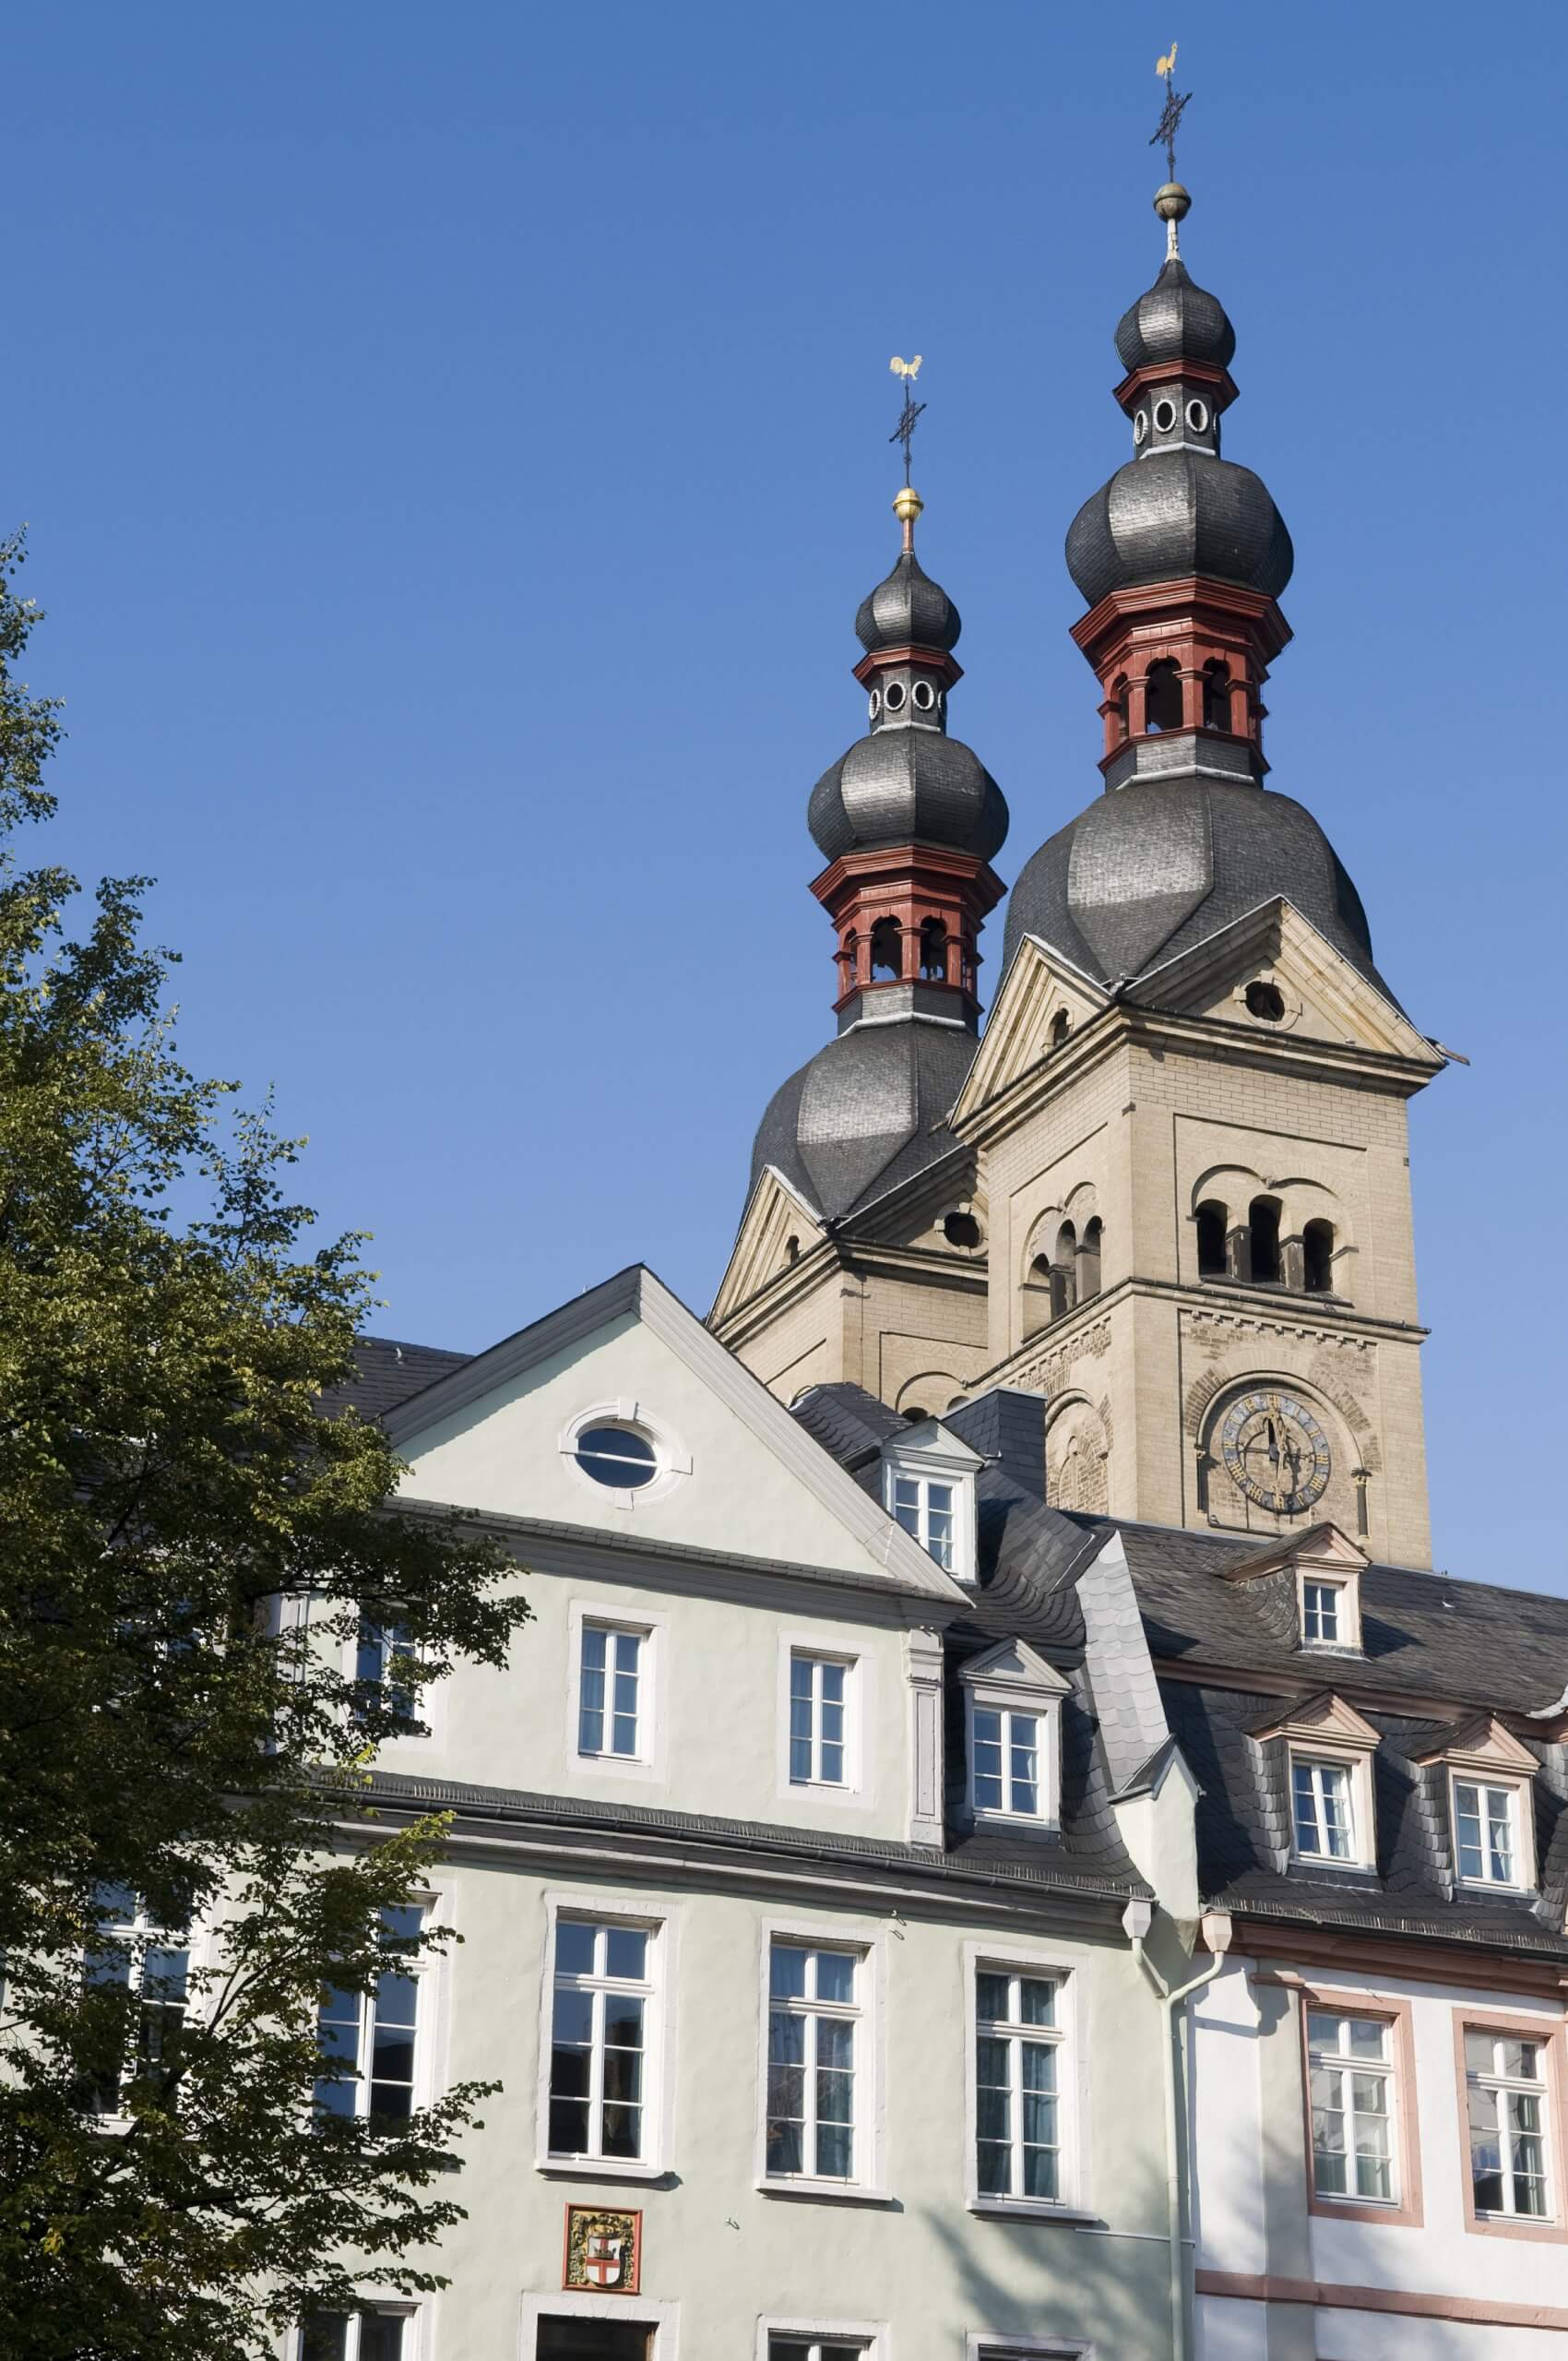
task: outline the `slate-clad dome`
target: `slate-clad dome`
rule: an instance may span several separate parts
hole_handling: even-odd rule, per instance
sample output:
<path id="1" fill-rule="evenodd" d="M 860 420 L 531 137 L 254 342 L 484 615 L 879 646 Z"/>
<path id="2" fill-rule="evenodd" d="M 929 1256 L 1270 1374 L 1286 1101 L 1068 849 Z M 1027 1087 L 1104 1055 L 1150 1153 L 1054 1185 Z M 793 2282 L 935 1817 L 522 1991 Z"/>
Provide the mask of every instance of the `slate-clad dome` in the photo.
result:
<path id="1" fill-rule="evenodd" d="M 908 1020 L 860 1025 L 832 1040 L 775 1092 L 755 1136 L 752 1162 L 752 1184 L 771 1165 L 826 1220 L 840 1219 L 873 1191 L 879 1196 L 952 1152 L 957 1144 L 942 1121 L 956 1099 L 976 1052 L 975 1035 L 961 1027 Z"/>
<path id="2" fill-rule="evenodd" d="M 890 648 L 915 645 L 950 652 L 962 633 L 959 613 L 944 590 L 925 574 L 911 549 L 902 552 L 890 575 L 862 601 L 856 616 L 854 630 L 868 654 Z"/>
<path id="3" fill-rule="evenodd" d="M 1104 983 L 1136 975 L 1206 937 L 1274 897 L 1285 897 L 1357 968 L 1393 1000 L 1373 962 L 1370 933 L 1360 897 L 1321 828 L 1301 803 L 1251 783 L 1189 777 L 1134 782 L 1098 800 L 1032 855 L 1012 890 L 1005 930 L 1004 968 L 1026 935 L 1034 935 Z"/>
<path id="4" fill-rule="evenodd" d="M 825 858 L 831 861 L 851 851 L 917 841 L 957 848 L 989 861 L 1001 848 L 1008 829 L 1008 808 L 1000 788 L 969 746 L 930 727 L 885 728 L 858 741 L 815 784 L 808 808 L 808 827 Z"/>
<path id="5" fill-rule="evenodd" d="M 1091 607 L 1113 590 L 1192 574 L 1216 577 L 1277 598 L 1288 584 L 1294 564 L 1290 536 L 1265 486 L 1255 473 L 1207 452 L 1182 448 L 1147 454 L 1127 463 L 1081 507 L 1068 532 L 1065 559 L 1075 585 Z"/>
<path id="6" fill-rule="evenodd" d="M 1130 307 L 1118 325 L 1114 339 L 1123 364 L 1129 373 L 1142 366 L 1182 359 L 1227 369 L 1235 352 L 1235 332 L 1219 301 L 1193 281 L 1180 257 L 1168 258 L 1155 284 Z"/>

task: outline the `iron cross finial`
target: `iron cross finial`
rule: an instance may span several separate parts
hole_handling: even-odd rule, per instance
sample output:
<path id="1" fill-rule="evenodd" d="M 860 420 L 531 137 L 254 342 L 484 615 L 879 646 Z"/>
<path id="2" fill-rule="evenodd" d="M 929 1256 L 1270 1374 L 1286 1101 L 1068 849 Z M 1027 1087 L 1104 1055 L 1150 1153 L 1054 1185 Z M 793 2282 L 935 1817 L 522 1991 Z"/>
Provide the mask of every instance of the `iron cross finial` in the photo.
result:
<path id="1" fill-rule="evenodd" d="M 1167 153 L 1169 179 L 1173 183 L 1176 177 L 1175 141 L 1180 120 L 1192 94 L 1177 92 L 1174 83 L 1178 43 L 1173 41 L 1170 53 L 1157 62 L 1157 73 L 1165 82 L 1165 95 L 1161 116 L 1148 144 L 1164 146 Z"/>
<path id="2" fill-rule="evenodd" d="M 908 363 L 900 356 L 892 356 L 889 369 L 904 382 L 904 400 L 897 424 L 888 439 L 903 445 L 906 485 L 910 482 L 912 436 L 917 421 L 927 405 L 914 400 L 913 385 L 921 367 L 923 356 L 917 354 Z"/>

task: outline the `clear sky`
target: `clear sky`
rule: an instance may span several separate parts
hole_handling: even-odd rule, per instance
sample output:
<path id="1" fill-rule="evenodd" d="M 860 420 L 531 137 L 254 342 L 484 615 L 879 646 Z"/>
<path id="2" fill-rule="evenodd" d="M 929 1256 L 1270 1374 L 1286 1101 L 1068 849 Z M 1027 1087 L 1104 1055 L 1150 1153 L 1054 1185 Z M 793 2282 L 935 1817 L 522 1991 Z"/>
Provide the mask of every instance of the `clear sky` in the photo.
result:
<path id="1" fill-rule="evenodd" d="M 1562 10 L 1547 5 L 1058 5 L 535 6 L 64 1 L 6 22 L 7 396 L 0 520 L 30 521 L 29 588 L 51 611 L 30 674 L 69 699 L 55 852 L 85 871 L 150 871 L 157 934 L 184 950 L 182 1043 L 191 1064 L 276 1088 L 281 1121 L 311 1137 L 305 1186 L 329 1225 L 374 1231 L 386 1334 L 478 1348 L 637 1257 L 706 1310 L 741 1214 L 751 1133 L 770 1091 L 829 1033 L 829 927 L 810 897 L 809 788 L 863 726 L 851 618 L 895 554 L 892 352 L 922 352 L 921 552 L 966 616 L 954 724 L 1004 783 L 1014 817 L 1004 876 L 1099 791 L 1094 682 L 1066 635 L 1079 607 L 1060 553 L 1075 508 L 1126 456 L 1111 330 L 1158 267 L 1156 54 L 1179 35 L 1189 267 L 1225 301 L 1240 334 L 1227 450 L 1265 475 L 1295 535 L 1291 645 L 1270 682 L 1272 781 L 1316 812 L 1364 893 L 1381 965 L 1420 1025 L 1467 1055 L 1414 1110 L 1414 1152 L 1437 1564 L 1477 1578 L 1562 1588 L 1562 1282 L 1564 171 Z"/>

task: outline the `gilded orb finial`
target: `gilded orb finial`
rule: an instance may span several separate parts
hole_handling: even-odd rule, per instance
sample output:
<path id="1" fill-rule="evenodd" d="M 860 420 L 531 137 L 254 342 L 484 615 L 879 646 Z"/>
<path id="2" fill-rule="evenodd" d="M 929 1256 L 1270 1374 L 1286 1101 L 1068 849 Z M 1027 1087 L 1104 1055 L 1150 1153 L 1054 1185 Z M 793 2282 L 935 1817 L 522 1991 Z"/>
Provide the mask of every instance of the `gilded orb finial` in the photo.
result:
<path id="1" fill-rule="evenodd" d="M 907 483 L 899 490 L 893 504 L 894 512 L 903 526 L 903 548 L 907 551 L 912 550 L 914 523 L 923 509 L 923 501 L 910 484 Z"/>

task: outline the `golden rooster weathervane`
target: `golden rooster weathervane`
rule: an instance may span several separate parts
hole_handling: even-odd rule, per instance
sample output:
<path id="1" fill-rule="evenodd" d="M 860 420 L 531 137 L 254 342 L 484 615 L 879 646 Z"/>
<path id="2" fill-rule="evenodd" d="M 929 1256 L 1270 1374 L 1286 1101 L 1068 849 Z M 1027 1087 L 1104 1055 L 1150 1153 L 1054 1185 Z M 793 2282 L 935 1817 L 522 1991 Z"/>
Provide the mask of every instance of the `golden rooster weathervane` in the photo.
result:
<path id="1" fill-rule="evenodd" d="M 1157 73 L 1165 82 L 1165 99 L 1160 118 L 1148 144 L 1164 146 L 1167 151 L 1169 181 L 1176 181 L 1175 139 L 1181 118 L 1192 94 L 1180 94 L 1175 90 L 1174 80 L 1178 44 L 1174 40 L 1169 53 L 1157 61 Z"/>

